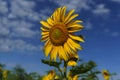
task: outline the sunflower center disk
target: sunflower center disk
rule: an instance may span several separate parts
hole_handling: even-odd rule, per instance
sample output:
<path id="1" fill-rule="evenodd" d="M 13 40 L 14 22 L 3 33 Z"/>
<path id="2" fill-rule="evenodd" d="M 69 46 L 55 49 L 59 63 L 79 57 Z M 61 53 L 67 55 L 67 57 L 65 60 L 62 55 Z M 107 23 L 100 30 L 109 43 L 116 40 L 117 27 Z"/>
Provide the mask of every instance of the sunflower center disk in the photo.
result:
<path id="1" fill-rule="evenodd" d="M 59 29 L 55 29 L 53 32 L 53 34 L 52 34 L 54 38 L 59 39 L 61 37 L 62 33 L 63 32 Z"/>
<path id="2" fill-rule="evenodd" d="M 50 34 L 49 32 L 50 38 L 50 39 L 53 45 L 58 46 L 62 45 L 66 42 L 68 38 L 68 34 L 67 30 L 64 25 L 57 25 L 53 26 L 50 30 Z"/>

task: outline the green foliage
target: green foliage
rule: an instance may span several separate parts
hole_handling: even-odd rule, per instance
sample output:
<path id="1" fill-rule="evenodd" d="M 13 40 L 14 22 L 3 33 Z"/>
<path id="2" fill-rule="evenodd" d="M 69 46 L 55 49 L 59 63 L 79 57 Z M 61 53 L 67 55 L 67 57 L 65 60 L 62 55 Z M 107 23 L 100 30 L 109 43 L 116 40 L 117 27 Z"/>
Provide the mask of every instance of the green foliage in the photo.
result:
<path id="1" fill-rule="evenodd" d="M 57 67 L 58 68 L 60 66 L 61 62 L 57 62 L 48 60 L 42 60 L 44 59 L 40 60 L 43 61 L 41 62 L 50 66 Z"/>
<path id="2" fill-rule="evenodd" d="M 3 70 L 2 68 L 2 72 L 0 72 L 0 80 L 42 80 L 42 76 L 41 76 L 36 72 L 27 73 L 24 68 L 23 68 L 19 65 L 16 66 L 12 69 L 14 70 L 8 70 L 7 79 L 3 79 L 3 74 L 2 76 Z M 0 64 L 0 66 L 3 67 L 5 67 L 5 65 L 3 66 L 1 66 L 2 65 L 4 64 Z M 6 70 L 5 68 L 4 70 Z"/>
<path id="3" fill-rule="evenodd" d="M 97 66 L 95 62 L 91 61 L 90 61 L 86 63 L 82 63 L 78 66 L 76 66 L 71 69 L 70 70 L 72 74 L 72 76 L 85 73 L 89 71 Z"/>
<path id="4" fill-rule="evenodd" d="M 98 76 L 96 76 L 102 72 L 96 69 L 97 68 L 97 64 L 93 61 L 88 61 L 90 62 L 83 62 L 79 65 L 74 67 L 71 67 L 71 69 L 69 69 L 71 73 L 71 77 L 72 76 L 78 75 L 79 76 L 79 80 L 99 80 Z M 42 80 L 42 76 L 41 76 L 36 72 L 27 73 L 26 70 L 19 65 L 15 66 L 12 70 L 6 70 L 8 71 L 7 78 L 6 80 L 38 80 Z M 42 60 L 43 63 L 48 65 L 51 66 L 52 66 L 58 69 L 57 71 L 56 69 L 56 73 L 59 77 L 59 80 L 63 80 L 63 77 L 61 75 L 62 73 L 60 75 L 59 71 L 62 72 L 61 69 L 59 68 L 61 64 L 61 62 L 57 62 L 45 60 Z M 1 64 L 0 65 L 1 69 L 0 74 L 0 80 L 4 80 L 6 79 L 3 79 L 3 74 L 2 74 L 5 69 L 6 71 L 5 66 L 7 65 Z M 110 73 L 111 77 L 112 79 L 113 77 L 114 76 L 118 74 L 115 73 Z"/>

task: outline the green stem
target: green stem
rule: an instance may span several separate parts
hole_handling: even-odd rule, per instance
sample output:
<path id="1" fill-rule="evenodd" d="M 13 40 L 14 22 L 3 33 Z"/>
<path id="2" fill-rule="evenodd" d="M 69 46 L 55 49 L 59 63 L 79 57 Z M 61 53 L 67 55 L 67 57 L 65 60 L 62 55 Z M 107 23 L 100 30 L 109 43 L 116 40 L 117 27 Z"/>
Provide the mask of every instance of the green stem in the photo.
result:
<path id="1" fill-rule="evenodd" d="M 62 71 L 59 66 L 58 69 L 62 77 L 63 77 Z"/>
<path id="2" fill-rule="evenodd" d="M 67 63 L 68 62 L 64 61 L 64 79 L 67 80 L 66 74 L 67 70 Z"/>

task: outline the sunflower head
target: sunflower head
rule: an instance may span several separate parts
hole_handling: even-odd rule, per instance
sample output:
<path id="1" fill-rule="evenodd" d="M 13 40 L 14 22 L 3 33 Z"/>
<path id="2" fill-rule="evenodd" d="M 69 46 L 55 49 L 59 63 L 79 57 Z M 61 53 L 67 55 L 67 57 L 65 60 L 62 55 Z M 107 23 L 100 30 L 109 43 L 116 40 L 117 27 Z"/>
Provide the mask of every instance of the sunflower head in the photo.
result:
<path id="1" fill-rule="evenodd" d="M 109 80 L 110 79 L 110 75 L 108 71 L 107 70 L 103 70 L 102 73 L 105 80 Z"/>
<path id="2" fill-rule="evenodd" d="M 78 80 L 78 75 L 76 75 L 72 76 L 72 73 L 69 71 L 67 75 L 68 80 Z"/>
<path id="3" fill-rule="evenodd" d="M 83 27 L 80 23 L 83 21 L 79 20 L 75 20 L 75 18 L 79 15 L 77 14 L 73 14 L 75 10 L 70 10 L 66 15 L 66 7 L 64 6 L 65 7 L 61 7 L 55 10 L 55 12 L 51 15 L 52 16 L 48 18 L 47 21 L 40 21 L 41 25 L 42 24 L 41 30 L 42 38 L 41 36 L 41 41 L 45 41 L 46 42 L 44 46 L 44 51 L 46 56 L 50 55 L 50 59 L 52 59 L 56 60 L 56 57 L 59 57 L 59 59 L 68 60 L 69 56 L 73 53 L 71 52 L 77 52 L 77 51 L 82 49 L 82 48 L 79 43 L 80 42 L 84 42 L 83 37 L 75 35 L 74 36 L 74 32 L 80 31 Z"/>
<path id="4" fill-rule="evenodd" d="M 67 65 L 70 66 L 76 66 L 77 65 L 77 61 L 79 57 L 78 54 L 74 53 L 75 54 L 70 55 L 70 57 L 69 57 Z"/>
<path id="5" fill-rule="evenodd" d="M 8 70 L 4 70 L 6 71 L 3 71 L 3 77 L 6 78 L 7 78 L 8 72 Z"/>
<path id="6" fill-rule="evenodd" d="M 68 61 L 68 64 L 66 65 L 71 66 L 76 66 L 77 64 L 78 63 L 72 60 Z"/>
<path id="7" fill-rule="evenodd" d="M 49 71 L 47 75 L 43 76 L 42 80 L 54 80 L 55 76 L 55 72 L 56 71 L 52 70 L 50 71 Z"/>
<path id="8" fill-rule="evenodd" d="M 49 71 L 48 75 L 49 79 L 53 79 L 55 76 L 55 72 L 56 71 L 53 70 Z"/>
<path id="9" fill-rule="evenodd" d="M 62 24 L 60 24 L 60 23 L 56 25 L 50 29 L 50 34 L 49 32 L 50 39 L 53 45 L 58 46 L 62 45 L 66 42 L 68 38 L 68 34 L 67 30 L 64 26 L 66 25 Z"/>

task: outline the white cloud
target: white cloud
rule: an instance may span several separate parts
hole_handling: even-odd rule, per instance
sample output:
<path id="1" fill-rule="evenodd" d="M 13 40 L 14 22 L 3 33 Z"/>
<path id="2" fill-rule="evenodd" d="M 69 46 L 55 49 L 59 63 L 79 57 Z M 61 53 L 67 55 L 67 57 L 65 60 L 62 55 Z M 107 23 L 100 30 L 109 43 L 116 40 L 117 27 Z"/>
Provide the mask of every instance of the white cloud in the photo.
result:
<path id="1" fill-rule="evenodd" d="M 106 5 L 104 4 L 100 4 L 96 6 L 96 7 L 93 11 L 94 14 L 97 15 L 104 15 L 109 14 L 110 10 L 104 6 Z"/>
<path id="2" fill-rule="evenodd" d="M 0 13 L 5 14 L 8 12 L 8 9 L 6 1 L 2 1 L 0 0 Z"/>
<path id="3" fill-rule="evenodd" d="M 110 0 L 114 2 L 120 3 L 120 0 Z"/>
<path id="4" fill-rule="evenodd" d="M 88 21 L 85 25 L 85 29 L 90 30 L 93 28 L 91 23 L 89 22 Z"/>
<path id="5" fill-rule="evenodd" d="M 34 31 L 28 28 L 24 27 L 18 27 L 13 29 L 14 32 L 13 33 L 12 31 L 10 36 L 17 37 L 27 37 L 25 38 L 29 37 L 27 38 L 31 37 L 30 38 L 35 36 L 35 35 L 39 34 L 39 31 Z"/>
<path id="6" fill-rule="evenodd" d="M 36 12 L 34 9 L 36 6 L 36 2 L 33 0 L 12 0 L 8 2 L 6 0 L 4 1 L 5 0 L 0 0 L 0 53 L 2 50 L 2 52 L 6 51 L 5 52 L 17 50 L 20 51 L 26 51 L 24 50 L 31 51 L 40 50 L 41 46 L 39 44 L 37 45 L 33 45 L 33 43 L 27 43 L 26 39 L 32 39 L 38 36 L 39 34 L 39 30 L 34 30 L 37 29 L 35 28 L 40 26 L 36 26 L 37 25 L 32 23 L 34 22 L 38 22 L 38 24 L 40 20 L 47 18 L 47 13 L 50 9 L 49 10 L 45 9 L 44 10 L 40 9 L 42 10 Z"/>
<path id="7" fill-rule="evenodd" d="M 104 32 L 105 33 L 109 33 L 110 31 L 108 28 L 104 29 L 103 33 Z"/>
<path id="8" fill-rule="evenodd" d="M 119 32 L 113 32 L 112 31 L 111 36 L 115 37 L 119 36 Z"/>
<path id="9" fill-rule="evenodd" d="M 120 13 L 119 12 L 118 17 L 120 17 Z"/>
<path id="10" fill-rule="evenodd" d="M 42 9 L 40 12 L 41 15 L 39 16 L 43 19 L 41 20 L 46 20 L 48 17 L 48 15 L 43 15 L 46 14 L 52 14 L 52 10 L 49 8 L 44 8 L 46 9 Z"/>
<path id="11" fill-rule="evenodd" d="M 101 16 L 102 14 L 102 16 L 105 15 L 109 14 L 110 13 L 110 9 L 106 8 L 105 4 L 96 4 L 96 2 L 92 0 L 49 0 L 60 6 L 67 6 L 67 10 L 74 9 L 78 12 L 82 11 L 80 10 L 85 10 L 93 13 L 93 14 Z"/>
<path id="12" fill-rule="evenodd" d="M 107 28 L 105 29 L 104 29 L 103 33 L 104 33 L 110 36 L 114 37 L 118 37 L 120 34 L 119 32 L 110 30 L 111 29 Z"/>
<path id="13" fill-rule="evenodd" d="M 6 36 L 7 35 L 10 33 L 9 29 L 6 28 L 1 26 L 0 24 L 0 35 Z"/>
<path id="14" fill-rule="evenodd" d="M 9 20 L 9 19 L 4 17 L 4 18 L 1 19 L 0 22 L 1 20 L 0 26 L 1 30 L 0 28 L 0 34 L 1 32 L 0 36 L 8 36 L 8 35 L 12 37 L 22 37 L 26 38 L 24 37 L 28 38 L 32 38 L 32 37 L 37 35 L 38 33 L 39 35 L 39 31 L 33 30 L 31 28 L 35 27 L 34 24 L 31 23 L 23 20 L 19 20 L 13 21 L 15 20 Z"/>
<path id="15" fill-rule="evenodd" d="M 16 50 L 17 52 L 17 50 L 20 51 L 36 51 L 40 50 L 40 47 L 42 46 L 36 46 L 32 44 L 26 42 L 20 39 L 14 39 L 16 40 L 6 38 L 2 38 L 1 40 L 0 38 L 0 51 L 7 52 Z"/>
<path id="16" fill-rule="evenodd" d="M 33 20 L 39 20 L 40 18 L 38 13 L 34 11 L 33 10 L 35 6 L 35 2 L 34 1 L 20 0 L 13 0 L 10 2 L 11 6 L 9 9 L 11 10 L 10 14 L 7 16 L 10 18 L 19 18 L 26 19 L 27 18 Z M 37 17 L 39 18 L 36 18 Z"/>
<path id="17" fill-rule="evenodd" d="M 71 10 L 69 9 L 74 9 L 78 11 L 83 10 L 81 9 L 88 10 L 91 8 L 89 4 L 93 4 L 92 0 L 50 0 L 52 1 L 60 6 L 67 6 L 68 9 Z"/>

